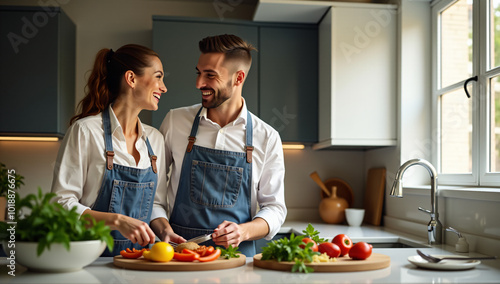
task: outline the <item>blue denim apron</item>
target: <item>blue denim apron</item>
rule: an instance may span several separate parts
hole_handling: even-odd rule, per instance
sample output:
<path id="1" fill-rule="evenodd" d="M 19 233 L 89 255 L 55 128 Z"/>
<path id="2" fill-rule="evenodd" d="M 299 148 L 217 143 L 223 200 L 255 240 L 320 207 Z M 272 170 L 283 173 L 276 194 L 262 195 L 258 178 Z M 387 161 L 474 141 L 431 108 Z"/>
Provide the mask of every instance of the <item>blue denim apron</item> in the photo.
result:
<path id="1" fill-rule="evenodd" d="M 133 168 L 112 163 L 114 155 L 112 141 L 109 109 L 107 108 L 102 112 L 103 120 L 106 155 L 106 168 L 100 190 L 97 198 L 91 210 L 122 214 L 142 221 L 149 224 L 151 216 L 157 181 L 156 157 L 152 149 L 148 139 L 146 139 L 146 143 L 151 161 L 151 167 L 144 169 Z M 133 243 L 122 235 L 118 230 L 114 230 L 110 232 L 114 240 L 114 247 L 111 253 L 107 247 L 101 256 L 110 256 L 119 255 L 121 250 L 128 248 L 142 249 L 142 246 Z"/>
<path id="2" fill-rule="evenodd" d="M 216 227 L 225 220 L 239 224 L 251 221 L 251 193 L 252 171 L 252 134 L 253 127 L 250 113 L 248 111 L 246 130 L 246 152 L 234 152 L 207 148 L 194 145 L 200 119 L 199 115 L 202 109 L 201 107 L 194 120 L 182 166 L 180 179 L 172 215 L 169 220 L 174 231 L 186 239 L 213 232 Z M 247 256 L 252 256 L 256 253 L 254 241 L 245 241 L 239 244 L 239 250 Z M 215 246 L 214 242 L 210 240 L 202 244 Z"/>

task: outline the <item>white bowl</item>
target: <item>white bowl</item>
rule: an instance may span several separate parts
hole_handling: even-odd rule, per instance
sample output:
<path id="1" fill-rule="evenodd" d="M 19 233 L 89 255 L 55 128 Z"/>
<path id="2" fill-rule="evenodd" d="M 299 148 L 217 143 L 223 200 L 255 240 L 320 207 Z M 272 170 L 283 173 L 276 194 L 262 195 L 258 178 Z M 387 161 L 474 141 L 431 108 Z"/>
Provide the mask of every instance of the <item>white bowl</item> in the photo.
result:
<path id="1" fill-rule="evenodd" d="M 365 210 L 363 209 L 348 208 L 346 209 L 345 210 L 345 215 L 349 226 L 360 226 L 362 223 L 364 218 Z"/>
<path id="2" fill-rule="evenodd" d="M 37 249 L 38 243 L 34 242 L 27 242 L 15 241 L 15 248 L 7 248 L 4 241 L 3 247 L 8 259 L 11 255 L 10 251 L 14 249 L 15 253 L 14 255 L 16 263 L 24 266 L 31 270 L 50 272 L 66 272 L 79 270 L 96 260 L 102 253 L 106 247 L 105 243 L 99 240 L 93 240 L 89 241 L 84 241 L 70 242 L 70 250 L 68 251 L 62 244 L 58 243 L 51 244 L 50 249 L 45 249 L 40 256 L 37 256 Z"/>

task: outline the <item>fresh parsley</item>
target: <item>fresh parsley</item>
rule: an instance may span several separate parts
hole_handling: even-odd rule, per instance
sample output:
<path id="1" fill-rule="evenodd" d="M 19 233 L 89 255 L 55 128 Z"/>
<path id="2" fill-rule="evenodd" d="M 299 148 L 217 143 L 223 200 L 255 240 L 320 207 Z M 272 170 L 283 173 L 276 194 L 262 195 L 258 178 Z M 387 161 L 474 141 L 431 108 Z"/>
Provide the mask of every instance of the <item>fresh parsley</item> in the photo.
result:
<path id="1" fill-rule="evenodd" d="M 221 257 L 223 257 L 227 259 L 234 258 L 239 258 L 241 253 L 238 249 L 239 248 L 238 246 L 234 247 L 232 245 L 228 245 L 230 246 L 226 249 L 221 247 Z"/>
<path id="2" fill-rule="evenodd" d="M 289 240 L 287 237 L 276 240 L 269 242 L 267 246 L 263 248 L 262 253 L 262 260 L 274 260 L 281 261 L 296 262 L 292 268 L 292 272 L 301 272 L 308 273 L 313 271 L 312 267 L 308 267 L 304 264 L 307 262 L 312 262 L 313 255 L 319 255 L 319 252 L 315 252 L 310 248 L 313 246 L 313 242 L 305 244 L 302 240 L 306 236 L 296 236 L 292 233 Z M 306 245 L 302 249 L 300 245 Z"/>
<path id="3" fill-rule="evenodd" d="M 64 209 L 60 204 L 50 201 L 57 194 L 49 193 L 43 194 L 41 189 L 38 187 L 38 195 L 30 194 L 21 199 L 16 192 L 16 208 L 15 216 L 17 221 L 16 234 L 16 239 L 20 241 L 34 242 L 38 242 L 37 251 L 37 255 L 41 255 L 46 248 L 50 249 L 51 244 L 56 243 L 62 243 L 65 248 L 69 250 L 71 241 L 97 240 L 104 241 L 111 251 L 114 243 L 113 239 L 110 233 L 110 228 L 104 224 L 104 221 L 96 222 L 92 216 L 88 215 L 80 216 L 76 211 L 76 206 L 69 210 Z M 28 209 L 32 212 L 27 216 L 21 217 L 22 209 Z M 7 226 L 6 222 L 0 222 L 0 226 L 3 232 L 8 232 L 2 228 Z M 0 238 L 5 239 L 6 236 L 2 234 Z"/>
<path id="4" fill-rule="evenodd" d="M 321 238 L 319 236 L 319 231 L 318 231 L 309 223 L 306 229 L 302 231 L 305 235 L 305 237 L 308 237 L 315 241 L 318 245 L 321 243 L 329 241 L 327 239 Z"/>

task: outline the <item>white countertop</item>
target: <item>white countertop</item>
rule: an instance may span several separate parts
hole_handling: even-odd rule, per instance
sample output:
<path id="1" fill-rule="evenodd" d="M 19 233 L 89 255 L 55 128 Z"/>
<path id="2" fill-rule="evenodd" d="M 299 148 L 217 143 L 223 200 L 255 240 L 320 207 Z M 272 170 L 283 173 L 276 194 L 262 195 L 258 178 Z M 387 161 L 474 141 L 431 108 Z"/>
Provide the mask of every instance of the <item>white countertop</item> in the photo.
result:
<path id="1" fill-rule="evenodd" d="M 247 258 L 247 262 L 244 266 L 231 269 L 194 272 L 169 272 L 128 270 L 113 266 L 112 258 L 101 258 L 80 271 L 68 273 L 39 273 L 29 271 L 19 265 L 15 277 L 7 275 L 6 258 L 1 258 L 0 263 L 0 283 L 7 283 L 500 283 L 500 260 L 485 261 L 471 270 L 457 271 L 438 271 L 421 269 L 408 262 L 407 258 L 416 254 L 415 248 L 392 248 L 388 249 L 376 248 L 374 252 L 385 254 L 391 257 L 391 266 L 384 269 L 363 272 L 335 273 L 311 273 L 307 274 L 275 271 L 254 267 L 251 258 Z M 426 240 L 421 239 L 393 231 L 387 231 L 380 227 L 367 226 L 353 227 L 312 223 L 319 232 L 321 237 L 330 238 L 340 233 L 345 233 L 355 242 L 365 240 L 376 242 L 387 242 L 398 241 L 425 244 Z M 456 254 L 451 246 L 435 246 L 420 249 L 432 254 Z M 281 232 L 288 232 L 291 228 L 296 232 L 301 232 L 308 224 L 303 222 L 286 222 L 282 228 Z"/>

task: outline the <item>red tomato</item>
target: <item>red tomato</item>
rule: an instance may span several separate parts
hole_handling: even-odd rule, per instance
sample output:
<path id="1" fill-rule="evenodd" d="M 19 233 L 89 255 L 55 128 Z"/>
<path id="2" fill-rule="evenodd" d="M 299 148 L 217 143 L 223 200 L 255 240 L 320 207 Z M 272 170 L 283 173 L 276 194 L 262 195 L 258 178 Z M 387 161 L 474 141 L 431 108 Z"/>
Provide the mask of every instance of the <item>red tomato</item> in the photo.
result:
<path id="1" fill-rule="evenodd" d="M 325 242 L 318 245 L 318 249 L 321 254 L 325 253 L 331 258 L 335 258 L 339 256 L 341 252 L 339 246 L 333 243 L 327 242 Z"/>
<path id="2" fill-rule="evenodd" d="M 341 251 L 340 256 L 343 256 L 348 254 L 350 249 L 352 248 L 353 244 L 351 240 L 347 235 L 343 234 L 339 234 L 333 238 L 332 243 L 336 244 L 340 249 Z"/>
<path id="3" fill-rule="evenodd" d="M 355 244 L 352 247 L 349 252 L 349 257 L 355 260 L 363 260 L 368 258 L 372 253 L 372 245 L 365 242 L 359 242 Z"/>
<path id="4" fill-rule="evenodd" d="M 303 238 L 302 240 L 306 245 L 311 242 L 313 243 L 313 246 L 311 247 L 312 251 L 317 252 L 318 252 L 318 247 L 317 245 L 312 239 L 308 238 Z M 299 245 L 299 248 L 300 246 L 303 250 L 305 247 L 305 245 Z"/>

